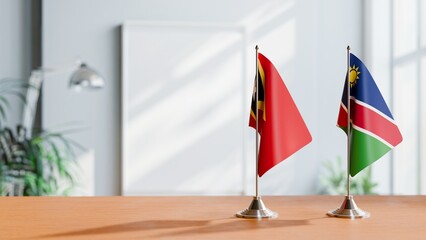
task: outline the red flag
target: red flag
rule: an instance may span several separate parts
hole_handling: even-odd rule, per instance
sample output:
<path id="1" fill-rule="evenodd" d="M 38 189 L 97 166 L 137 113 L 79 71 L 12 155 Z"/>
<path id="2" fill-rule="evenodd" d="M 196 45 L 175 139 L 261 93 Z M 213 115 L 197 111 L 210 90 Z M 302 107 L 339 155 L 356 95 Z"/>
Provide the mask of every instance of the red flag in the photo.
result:
<path id="1" fill-rule="evenodd" d="M 258 112 L 260 116 L 258 124 L 260 139 L 260 143 L 258 169 L 259 176 L 261 176 L 273 167 L 312 141 L 312 138 L 308 129 L 279 73 L 271 62 L 266 57 L 259 53 L 258 56 L 258 86 L 259 90 L 258 103 Z M 253 94 L 249 126 L 256 128 L 256 114 L 255 105 L 256 97 L 255 92 Z"/>

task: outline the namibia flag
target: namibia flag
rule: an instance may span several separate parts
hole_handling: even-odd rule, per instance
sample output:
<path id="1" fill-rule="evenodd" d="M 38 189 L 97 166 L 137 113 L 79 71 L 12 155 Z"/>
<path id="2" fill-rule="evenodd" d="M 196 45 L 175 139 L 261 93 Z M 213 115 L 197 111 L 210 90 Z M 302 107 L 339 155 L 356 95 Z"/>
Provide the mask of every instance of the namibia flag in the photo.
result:
<path id="1" fill-rule="evenodd" d="M 258 115 L 258 131 L 261 137 L 260 141 L 258 165 L 258 175 L 261 176 L 274 166 L 290 156 L 304 146 L 311 142 L 312 138 L 307 127 L 279 73 L 271 62 L 263 55 L 258 53 L 258 114 L 256 114 L 256 88 L 252 97 L 251 114 L 250 112 L 249 126 L 256 128 L 256 120 Z"/>
<path id="2" fill-rule="evenodd" d="M 353 177 L 359 172 L 380 158 L 402 141 L 402 136 L 387 105 L 384 100 L 376 84 L 368 70 L 362 62 L 354 55 L 350 53 L 350 67 L 349 71 L 350 91 L 350 107 L 351 123 L 349 135 L 350 137 L 350 173 Z M 346 131 L 348 122 L 347 105 L 348 98 L 347 87 L 347 77 L 345 84 L 338 117 L 337 125 Z"/>

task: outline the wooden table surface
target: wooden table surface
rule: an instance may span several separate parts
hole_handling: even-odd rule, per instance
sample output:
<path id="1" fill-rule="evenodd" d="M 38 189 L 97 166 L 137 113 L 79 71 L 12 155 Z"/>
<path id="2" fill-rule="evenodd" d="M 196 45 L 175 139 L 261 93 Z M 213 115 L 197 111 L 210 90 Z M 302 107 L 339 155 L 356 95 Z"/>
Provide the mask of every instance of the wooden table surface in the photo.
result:
<path id="1" fill-rule="evenodd" d="M 140 239 L 307 239 L 378 239 L 382 240 L 395 239 L 426 239 L 426 196 L 356 196 L 355 199 L 359 207 L 371 213 L 371 218 L 354 220 L 331 218 L 324 215 L 327 211 L 338 207 L 343 200 L 343 196 L 312 196 L 262 197 L 265 203 L 270 209 L 279 212 L 278 218 L 270 220 L 250 220 L 233 217 L 236 212 L 248 207 L 252 197 L 232 197 L 12 197 L 0 197 L 0 239 Z"/>

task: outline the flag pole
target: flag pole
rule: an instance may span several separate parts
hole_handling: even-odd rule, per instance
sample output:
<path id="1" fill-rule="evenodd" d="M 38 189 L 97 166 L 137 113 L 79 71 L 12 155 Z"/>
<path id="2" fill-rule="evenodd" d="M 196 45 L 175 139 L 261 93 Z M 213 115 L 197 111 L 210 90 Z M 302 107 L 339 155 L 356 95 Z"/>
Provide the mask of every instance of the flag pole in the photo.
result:
<path id="1" fill-rule="evenodd" d="M 352 132 L 351 121 L 351 94 L 350 89 L 351 91 L 350 78 L 351 78 L 350 73 L 350 47 L 348 44 L 347 49 L 347 77 L 346 81 L 347 99 L 347 194 L 343 202 L 340 207 L 334 210 L 327 212 L 327 215 L 331 217 L 348 218 L 354 219 L 359 218 L 367 218 L 371 215 L 369 213 L 364 211 L 358 207 L 354 200 L 352 195 L 350 195 L 350 173 L 351 151 L 351 136 Z"/>
<path id="2" fill-rule="evenodd" d="M 255 105 L 256 127 L 256 152 L 255 150 L 256 156 L 256 170 L 255 191 L 255 195 L 252 200 L 251 203 L 247 209 L 241 211 L 236 213 L 236 217 L 243 218 L 254 218 L 258 219 L 267 218 L 275 218 L 279 215 L 277 213 L 272 211 L 266 207 L 261 198 L 259 194 L 259 189 L 258 185 L 259 181 L 258 167 L 259 163 L 259 133 L 258 131 L 259 127 L 258 118 L 260 117 L 258 113 L 258 101 L 259 97 L 258 90 L 259 74 L 258 51 L 259 48 L 257 44 L 255 47 L 256 55 L 255 53 L 256 61 L 255 89 Z"/>
<path id="3" fill-rule="evenodd" d="M 259 177 L 258 171 L 259 161 L 259 134 L 258 130 L 259 130 L 258 126 L 259 124 L 258 120 L 259 116 L 258 105 L 259 96 L 258 85 L 259 70 L 258 61 L 258 49 L 259 49 L 258 45 L 255 46 L 256 56 L 256 63 L 255 61 L 256 66 L 255 83 L 256 103 L 255 112 L 256 110 L 255 116 L 256 114 L 256 145 L 255 143 L 256 151 L 255 150 L 256 158 L 256 170 L 255 175 L 256 179 L 255 190 L 255 197 L 259 199 L 259 191 L 258 187 Z"/>
<path id="4" fill-rule="evenodd" d="M 349 198 L 350 194 L 350 171 L 351 151 L 351 105 L 350 103 L 351 99 L 350 72 L 350 47 L 348 44 L 347 49 L 347 87 L 347 121 L 348 119 L 347 126 L 347 195 Z"/>

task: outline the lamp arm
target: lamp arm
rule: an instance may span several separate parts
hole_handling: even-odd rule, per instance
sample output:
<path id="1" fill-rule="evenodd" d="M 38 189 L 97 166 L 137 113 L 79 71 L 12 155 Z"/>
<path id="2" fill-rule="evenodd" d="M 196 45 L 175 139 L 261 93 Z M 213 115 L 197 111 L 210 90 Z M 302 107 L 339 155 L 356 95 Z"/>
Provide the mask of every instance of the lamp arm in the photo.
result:
<path id="1" fill-rule="evenodd" d="M 71 65 L 66 65 L 58 67 L 53 68 L 47 67 L 39 67 L 31 72 L 31 75 L 36 74 L 41 75 L 42 78 L 52 75 L 55 75 L 67 72 L 77 68 L 83 63 L 80 59 L 76 59 L 75 62 L 75 64 Z"/>
<path id="2" fill-rule="evenodd" d="M 76 69 L 73 73 L 71 77 L 69 86 L 75 89 L 82 87 L 90 88 L 95 89 L 101 89 L 104 85 L 104 80 L 97 72 L 86 65 L 81 60 L 77 59 L 76 64 L 78 66 L 70 67 L 72 66 L 67 66 L 59 68 L 49 68 L 41 67 L 32 71 L 29 80 L 29 82 L 32 87 L 27 90 L 26 99 L 26 103 L 23 110 L 23 120 L 22 124 L 27 130 L 28 136 L 31 136 L 35 117 L 37 110 L 38 100 L 39 102 L 40 89 L 44 80 L 45 80 L 48 75 L 52 75 L 62 73 L 69 70 Z"/>
<path id="3" fill-rule="evenodd" d="M 42 74 L 41 74 L 35 70 L 34 71 L 33 70 L 29 79 L 30 88 L 27 89 L 26 98 L 26 102 L 23 109 L 23 117 L 22 124 L 26 129 L 27 136 L 29 137 L 32 135 L 32 131 L 34 123 L 34 119 L 37 111 L 37 105 L 39 98 L 40 90 L 42 83 L 43 79 Z"/>
<path id="4" fill-rule="evenodd" d="M 66 72 L 71 70 L 82 64 L 82 61 L 79 59 L 77 59 L 74 65 L 69 65 L 56 68 L 40 67 L 36 69 L 31 71 L 31 74 L 29 79 L 29 83 L 31 87 L 27 89 L 26 98 L 26 102 L 23 111 L 23 116 L 22 125 L 26 128 L 27 136 L 31 137 L 34 124 L 34 121 L 37 110 L 38 100 L 39 102 L 40 91 L 43 81 L 46 77 Z"/>

